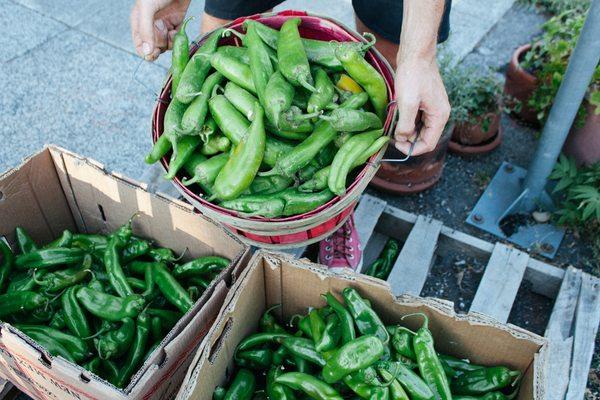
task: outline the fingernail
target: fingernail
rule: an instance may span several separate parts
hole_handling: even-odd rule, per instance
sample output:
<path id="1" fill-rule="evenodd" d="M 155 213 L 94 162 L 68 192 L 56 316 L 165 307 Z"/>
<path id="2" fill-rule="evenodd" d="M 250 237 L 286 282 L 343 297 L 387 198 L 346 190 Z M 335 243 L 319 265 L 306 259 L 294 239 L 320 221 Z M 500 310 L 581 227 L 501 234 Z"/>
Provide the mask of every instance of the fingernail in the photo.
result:
<path id="1" fill-rule="evenodd" d="M 163 21 L 162 19 L 157 19 L 154 24 L 156 28 L 160 31 L 164 31 L 166 30 L 166 26 Z"/>
<path id="2" fill-rule="evenodd" d="M 143 42 L 142 45 L 142 51 L 145 57 L 151 54 L 152 50 L 150 44 L 146 42 Z"/>

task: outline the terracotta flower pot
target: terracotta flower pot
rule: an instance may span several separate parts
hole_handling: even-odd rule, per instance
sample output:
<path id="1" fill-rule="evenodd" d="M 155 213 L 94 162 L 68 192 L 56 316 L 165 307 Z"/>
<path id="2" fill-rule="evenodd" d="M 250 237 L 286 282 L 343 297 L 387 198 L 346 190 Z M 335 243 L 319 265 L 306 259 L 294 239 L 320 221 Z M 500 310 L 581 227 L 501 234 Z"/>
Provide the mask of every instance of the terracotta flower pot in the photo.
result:
<path id="1" fill-rule="evenodd" d="M 465 123 L 456 124 L 450 141 L 448 147 L 451 152 L 461 155 L 474 155 L 483 154 L 491 151 L 498 147 L 502 140 L 502 133 L 500 125 L 501 113 L 499 111 L 488 113 L 477 118 L 477 122 L 473 124 Z M 487 129 L 484 130 L 484 119 L 488 119 Z"/>
<path id="2" fill-rule="evenodd" d="M 584 125 L 578 128 L 576 122 L 571 129 L 562 150 L 568 155 L 573 156 L 579 165 L 584 164 L 590 165 L 600 161 L 600 115 L 595 113 L 595 107 L 586 100 L 584 100 L 584 106 L 586 110 L 586 115 Z"/>
<path id="3" fill-rule="evenodd" d="M 446 128 L 435 149 L 431 152 L 410 158 L 404 162 L 382 162 L 381 166 L 376 175 L 370 183 L 371 186 L 384 191 L 396 194 L 411 194 L 421 192 L 431 187 L 437 183 L 441 177 L 443 171 L 448 144 L 453 130 L 452 126 Z M 384 158 L 401 158 L 405 156 L 392 146 L 389 146 L 385 154 Z"/>
<path id="4" fill-rule="evenodd" d="M 525 53 L 531 49 L 531 45 L 527 44 L 516 49 L 511 58 L 506 74 L 506 79 L 504 88 L 504 92 L 517 100 L 521 103 L 521 108 L 519 112 L 513 112 L 517 117 L 524 122 L 537 126 L 539 126 L 539 122 L 537 118 L 537 112 L 527 105 L 530 98 L 537 86 L 537 78 L 521 67 L 519 63 Z"/>

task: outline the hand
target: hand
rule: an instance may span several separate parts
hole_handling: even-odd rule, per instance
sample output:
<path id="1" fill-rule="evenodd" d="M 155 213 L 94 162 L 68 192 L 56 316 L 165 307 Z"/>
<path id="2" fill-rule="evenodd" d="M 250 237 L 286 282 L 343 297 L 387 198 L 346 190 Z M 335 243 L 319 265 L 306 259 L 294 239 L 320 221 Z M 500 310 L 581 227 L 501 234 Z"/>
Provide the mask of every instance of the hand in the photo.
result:
<path id="1" fill-rule="evenodd" d="M 395 88 L 399 119 L 395 132 L 395 148 L 407 155 L 412 142 L 416 135 L 415 124 L 420 117 L 422 124 L 421 133 L 416 143 L 412 155 L 418 155 L 432 151 L 437 145 L 450 114 L 450 106 L 443 82 L 441 78 L 435 57 L 430 58 L 399 62 L 395 79 Z"/>
<path id="2" fill-rule="evenodd" d="M 135 45 L 137 53 L 149 61 L 153 61 L 163 52 L 172 47 L 173 37 L 177 32 L 184 19 L 190 0 L 137 0 L 131 12 L 130 21 L 133 41 Z"/>

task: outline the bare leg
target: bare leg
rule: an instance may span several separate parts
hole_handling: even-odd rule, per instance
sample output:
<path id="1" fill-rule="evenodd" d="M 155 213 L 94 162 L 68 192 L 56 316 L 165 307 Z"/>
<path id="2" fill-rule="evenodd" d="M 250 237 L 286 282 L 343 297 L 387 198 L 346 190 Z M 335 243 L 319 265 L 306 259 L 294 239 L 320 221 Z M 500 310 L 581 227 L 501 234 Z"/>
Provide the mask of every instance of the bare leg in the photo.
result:
<path id="1" fill-rule="evenodd" d="M 398 50 L 398 44 L 397 44 L 386 39 L 371 30 L 355 15 L 356 26 L 359 33 L 368 32 L 372 33 L 376 37 L 376 42 L 375 46 L 378 51 L 385 57 L 395 71 L 396 67 L 396 58 Z"/>
<path id="2" fill-rule="evenodd" d="M 210 15 L 205 12 L 203 12 L 201 19 L 201 34 L 204 34 L 224 25 L 232 21 L 232 20 L 223 19 Z M 273 10 L 271 9 L 263 11 L 266 12 L 270 12 Z"/>

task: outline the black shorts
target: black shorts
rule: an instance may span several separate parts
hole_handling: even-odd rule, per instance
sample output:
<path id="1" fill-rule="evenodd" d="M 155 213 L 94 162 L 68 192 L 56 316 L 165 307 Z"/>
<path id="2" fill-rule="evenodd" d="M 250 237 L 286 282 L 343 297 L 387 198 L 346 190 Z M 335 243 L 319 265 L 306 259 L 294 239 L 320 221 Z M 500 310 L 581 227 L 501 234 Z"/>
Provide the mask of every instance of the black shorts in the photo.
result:
<path id="1" fill-rule="evenodd" d="M 353 7 L 358 18 L 375 33 L 395 43 L 399 42 L 402 21 L 403 5 L 402 0 L 352 0 Z M 223 19 L 234 19 L 243 16 L 251 15 L 264 12 L 283 2 L 285 0 L 205 0 L 205 12 L 212 16 Z M 443 42 L 448 38 L 450 27 L 449 17 L 452 0 L 445 0 L 445 8 L 438 34 L 438 42 Z"/>

